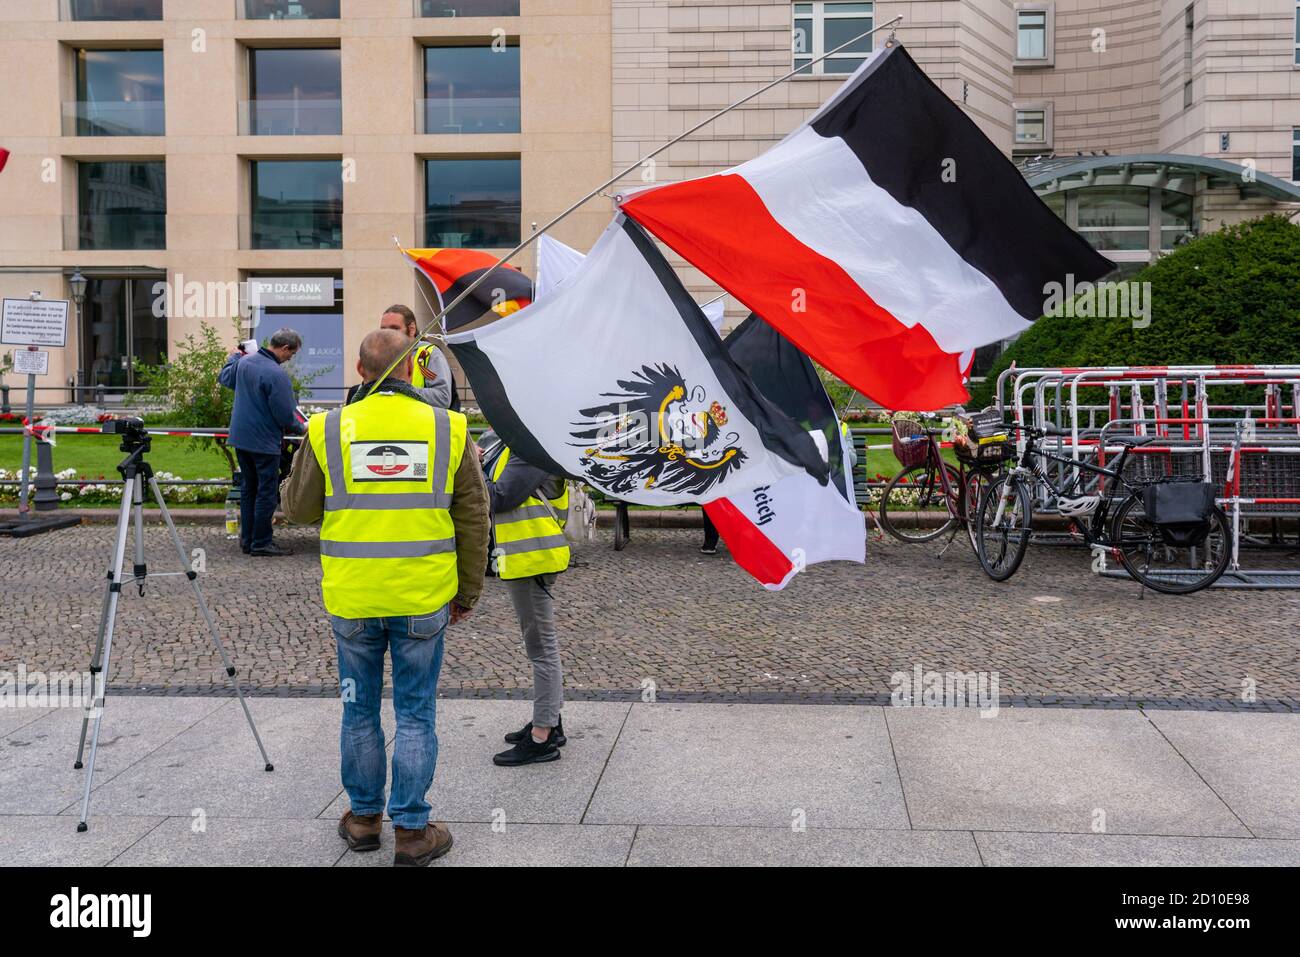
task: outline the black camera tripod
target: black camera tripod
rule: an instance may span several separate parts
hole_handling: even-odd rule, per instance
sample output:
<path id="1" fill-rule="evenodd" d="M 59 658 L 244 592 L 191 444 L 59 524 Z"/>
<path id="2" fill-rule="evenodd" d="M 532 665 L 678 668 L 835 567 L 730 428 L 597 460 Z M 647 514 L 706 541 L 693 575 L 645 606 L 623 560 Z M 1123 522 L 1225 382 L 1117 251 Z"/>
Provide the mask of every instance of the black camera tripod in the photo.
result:
<path id="1" fill-rule="evenodd" d="M 78 832 L 86 832 L 99 737 L 103 715 L 115 619 L 119 597 L 124 584 L 137 583 L 142 597 L 147 578 L 183 574 L 188 578 L 201 613 L 249 724 L 268 772 L 274 771 L 236 676 L 236 670 L 219 635 L 198 583 L 197 574 L 192 567 L 149 463 L 144 458 L 152 443 L 140 420 L 119 419 L 105 424 L 104 432 L 122 434 L 120 450 L 129 454 L 117 467 L 124 481 L 112 563 L 108 571 L 96 645 L 90 667 L 93 691 L 86 703 L 75 769 L 81 769 L 88 731 L 93 718 L 93 730 L 90 737 L 90 753 Z M 178 573 L 148 573 L 144 555 L 143 522 L 144 486 L 147 482 L 174 545 L 183 570 Z M 123 575 L 128 529 L 134 523 L 134 562 L 132 578 L 124 580 Z"/>

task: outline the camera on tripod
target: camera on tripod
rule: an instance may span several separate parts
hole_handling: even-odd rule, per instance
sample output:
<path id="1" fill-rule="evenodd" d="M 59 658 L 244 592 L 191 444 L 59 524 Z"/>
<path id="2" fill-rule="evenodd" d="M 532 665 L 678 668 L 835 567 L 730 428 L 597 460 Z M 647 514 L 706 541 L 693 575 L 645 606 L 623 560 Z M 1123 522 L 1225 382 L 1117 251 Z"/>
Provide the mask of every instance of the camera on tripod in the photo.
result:
<path id="1" fill-rule="evenodd" d="M 105 420 L 101 426 L 101 433 L 122 435 L 120 451 L 127 453 L 131 453 L 141 450 L 147 451 L 150 446 L 150 437 L 145 429 L 145 425 L 142 419 L 138 417 L 121 417 Z"/>

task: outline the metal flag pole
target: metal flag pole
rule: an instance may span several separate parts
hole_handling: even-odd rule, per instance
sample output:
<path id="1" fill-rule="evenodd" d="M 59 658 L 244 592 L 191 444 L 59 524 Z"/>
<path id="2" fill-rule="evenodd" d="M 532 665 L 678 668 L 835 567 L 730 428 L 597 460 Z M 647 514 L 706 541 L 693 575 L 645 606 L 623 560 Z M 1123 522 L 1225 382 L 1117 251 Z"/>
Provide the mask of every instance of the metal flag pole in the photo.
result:
<path id="1" fill-rule="evenodd" d="M 427 327 L 379 378 L 377 384 L 383 381 L 425 337 L 427 330 L 438 324 L 440 329 L 445 316 L 471 294 L 494 271 L 531 244 L 544 233 L 607 188 L 672 146 L 729 112 L 847 47 L 884 29 L 892 28 L 888 45 L 893 43 L 895 26 L 905 18 L 900 14 L 888 21 L 858 35 L 769 82 L 718 111 L 644 155 L 636 161 L 590 191 L 544 225 L 534 231 L 464 289 L 452 302 L 436 313 Z"/>

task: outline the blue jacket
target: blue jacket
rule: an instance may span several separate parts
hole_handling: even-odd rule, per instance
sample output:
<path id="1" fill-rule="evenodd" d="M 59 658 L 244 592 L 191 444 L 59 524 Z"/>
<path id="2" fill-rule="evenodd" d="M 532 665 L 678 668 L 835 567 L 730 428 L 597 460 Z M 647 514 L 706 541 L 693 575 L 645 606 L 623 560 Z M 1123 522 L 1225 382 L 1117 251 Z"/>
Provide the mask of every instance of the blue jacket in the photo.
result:
<path id="1" fill-rule="evenodd" d="M 279 454 L 284 433 L 300 434 L 303 430 L 295 415 L 296 402 L 290 377 L 271 352 L 263 348 L 253 355 L 235 355 L 229 358 L 217 377 L 220 384 L 236 391 L 229 430 L 229 444 L 234 448 L 252 453 Z"/>

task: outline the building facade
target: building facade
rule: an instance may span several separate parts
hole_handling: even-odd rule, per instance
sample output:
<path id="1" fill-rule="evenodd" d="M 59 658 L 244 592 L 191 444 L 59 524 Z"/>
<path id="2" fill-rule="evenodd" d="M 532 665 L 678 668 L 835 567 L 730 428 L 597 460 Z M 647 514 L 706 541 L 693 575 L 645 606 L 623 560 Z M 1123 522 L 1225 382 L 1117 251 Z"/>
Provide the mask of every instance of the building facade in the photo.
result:
<path id="1" fill-rule="evenodd" d="M 304 331 L 315 399 L 335 399 L 355 378 L 350 357 L 386 306 L 402 300 L 428 316 L 425 290 L 393 245 L 474 247 L 502 253 L 614 172 L 630 167 L 629 184 L 700 176 L 754 157 L 798 125 L 887 34 L 885 30 L 814 63 L 818 56 L 901 14 L 897 35 L 928 73 L 1013 161 L 1054 210 L 1125 269 L 1136 269 L 1192 234 L 1269 210 L 1300 207 L 1300 0 L 877 0 L 11 0 L 0 5 L 0 145 L 13 153 L 0 179 L 0 293 L 9 298 L 70 298 L 85 285 L 68 341 L 41 381 L 43 403 L 125 393 L 138 384 L 133 363 L 156 363 L 205 320 L 234 343 L 248 280 L 303 277 L 322 282 L 325 293 L 252 311 L 261 334 L 286 323 Z M 557 239 L 587 249 L 612 215 L 608 197 L 597 197 L 554 229 Z M 759 86 L 801 66 L 802 71 L 645 164 L 638 158 Z M 721 291 L 679 261 L 682 277 L 702 301 Z M 729 300 L 730 321 L 744 317 L 743 307 Z M 531 272 L 531 249 L 514 261 Z"/>

